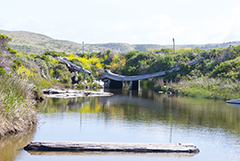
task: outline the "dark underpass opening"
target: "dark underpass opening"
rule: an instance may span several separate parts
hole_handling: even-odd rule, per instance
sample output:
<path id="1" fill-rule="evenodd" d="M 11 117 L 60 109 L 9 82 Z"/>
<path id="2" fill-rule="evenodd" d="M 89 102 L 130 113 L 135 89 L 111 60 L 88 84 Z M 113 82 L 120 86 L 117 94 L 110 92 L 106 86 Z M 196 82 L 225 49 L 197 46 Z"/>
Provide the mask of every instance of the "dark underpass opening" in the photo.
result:
<path id="1" fill-rule="evenodd" d="M 111 80 L 110 83 L 109 88 L 112 89 L 123 89 L 123 83 L 124 82 L 120 81 Z M 133 81 L 132 84 L 132 90 L 138 90 L 138 81 Z M 128 83 L 130 83 L 129 81 Z"/>

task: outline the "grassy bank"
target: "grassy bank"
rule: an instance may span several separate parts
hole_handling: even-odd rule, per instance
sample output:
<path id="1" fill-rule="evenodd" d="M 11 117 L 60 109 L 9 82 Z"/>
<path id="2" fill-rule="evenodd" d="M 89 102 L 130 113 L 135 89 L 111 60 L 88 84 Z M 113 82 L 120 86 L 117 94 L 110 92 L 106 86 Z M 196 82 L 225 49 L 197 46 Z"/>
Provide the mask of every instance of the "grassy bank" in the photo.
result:
<path id="1" fill-rule="evenodd" d="M 179 95 L 192 97 L 199 98 L 216 99 L 227 100 L 240 98 L 240 92 L 239 94 L 240 86 L 240 82 L 236 80 L 234 81 L 230 79 L 211 78 L 205 77 L 195 78 L 197 79 L 187 80 L 183 80 L 177 83 L 178 84 L 173 84 L 171 90 L 172 91 L 179 94 Z"/>
<path id="2" fill-rule="evenodd" d="M 33 126 L 37 123 L 37 113 L 34 107 L 35 102 L 33 100 L 34 95 L 32 91 L 33 91 L 33 86 L 27 81 L 17 77 L 12 77 L 4 75 L 6 76 L 0 76 L 0 137 L 5 135 L 8 134 L 20 132 L 25 131 Z"/>

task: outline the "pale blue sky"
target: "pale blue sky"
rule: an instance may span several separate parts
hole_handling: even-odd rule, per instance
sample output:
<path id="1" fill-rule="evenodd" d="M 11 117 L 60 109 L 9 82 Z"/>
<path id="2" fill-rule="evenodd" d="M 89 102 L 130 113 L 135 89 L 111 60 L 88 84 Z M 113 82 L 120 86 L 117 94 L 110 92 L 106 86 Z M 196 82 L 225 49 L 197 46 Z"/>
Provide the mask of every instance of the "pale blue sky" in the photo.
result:
<path id="1" fill-rule="evenodd" d="M 220 43 L 230 41 L 240 41 L 240 1 L 238 0 L 146 0 L 64 0 L 6 0 L 1 2 L 0 29 L 14 31 L 30 31 L 44 34 L 57 39 L 69 40 L 81 43 L 83 40 L 86 43 L 104 43 L 113 42 L 150 44 L 149 43 L 164 45 L 172 43 L 172 38 L 175 38 L 177 44 L 193 44 Z"/>

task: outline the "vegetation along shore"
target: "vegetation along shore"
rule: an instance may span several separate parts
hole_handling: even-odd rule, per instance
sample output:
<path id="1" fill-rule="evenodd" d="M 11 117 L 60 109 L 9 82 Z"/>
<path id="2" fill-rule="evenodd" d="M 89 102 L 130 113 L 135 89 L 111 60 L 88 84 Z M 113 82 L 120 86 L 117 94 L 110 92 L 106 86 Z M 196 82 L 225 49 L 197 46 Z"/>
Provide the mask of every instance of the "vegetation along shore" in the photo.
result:
<path id="1" fill-rule="evenodd" d="M 75 85 L 79 89 L 85 89 L 86 87 L 92 89 L 97 89 L 99 85 L 96 80 L 100 80 L 101 74 L 107 69 L 114 73 L 128 76 L 146 74 L 162 71 L 166 71 L 175 67 L 181 67 L 180 71 L 169 73 L 162 77 L 141 81 L 141 88 L 146 89 L 153 89 L 164 92 L 169 91 L 175 94 L 185 96 L 226 100 L 239 98 L 240 82 L 240 46 L 231 46 L 224 48 L 203 49 L 195 48 L 176 49 L 175 54 L 171 48 L 166 48 L 158 50 L 151 50 L 141 51 L 135 50 L 128 52 L 111 52 L 111 50 L 105 50 L 101 52 L 97 52 L 77 54 L 53 51 L 46 51 L 40 54 L 21 53 L 8 46 L 8 42 L 12 40 L 9 36 L 0 35 L 0 115 L 0 137 L 6 134 L 20 132 L 32 127 L 37 123 L 37 112 L 34 106 L 40 101 L 44 99 L 42 90 L 45 89 Z M 68 61 L 91 72 L 91 74 L 72 72 L 66 65 L 61 63 L 56 57 L 61 57 L 59 56 L 68 58 Z M 192 66 L 186 65 L 190 62 L 200 58 L 205 58 L 202 62 Z"/>

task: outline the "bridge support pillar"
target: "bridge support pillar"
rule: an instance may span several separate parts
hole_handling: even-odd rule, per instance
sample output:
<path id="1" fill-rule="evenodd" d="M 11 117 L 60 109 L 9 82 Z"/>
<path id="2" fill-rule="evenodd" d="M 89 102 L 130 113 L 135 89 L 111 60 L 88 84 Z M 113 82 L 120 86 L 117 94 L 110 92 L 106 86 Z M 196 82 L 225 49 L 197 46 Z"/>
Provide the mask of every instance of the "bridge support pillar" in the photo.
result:
<path id="1" fill-rule="evenodd" d="M 154 91 L 156 91 L 156 87 L 155 87 L 157 80 L 156 76 L 154 79 Z"/>
<path id="2" fill-rule="evenodd" d="M 110 86 L 111 80 L 109 79 L 105 80 L 104 81 L 104 88 L 109 88 Z"/>
<path id="3" fill-rule="evenodd" d="M 132 90 L 132 86 L 133 82 L 131 81 L 130 80 L 130 85 L 129 90 Z"/>
<path id="4" fill-rule="evenodd" d="M 126 82 L 122 81 L 122 91 L 125 87 L 125 83 Z"/>
<path id="5" fill-rule="evenodd" d="M 140 80 L 138 80 L 138 91 L 140 91 Z"/>

